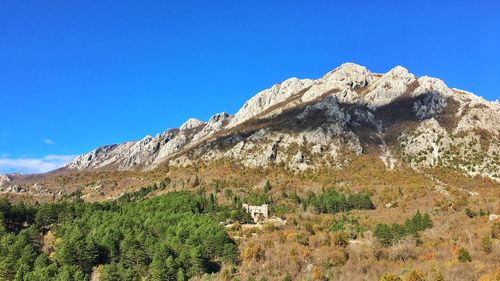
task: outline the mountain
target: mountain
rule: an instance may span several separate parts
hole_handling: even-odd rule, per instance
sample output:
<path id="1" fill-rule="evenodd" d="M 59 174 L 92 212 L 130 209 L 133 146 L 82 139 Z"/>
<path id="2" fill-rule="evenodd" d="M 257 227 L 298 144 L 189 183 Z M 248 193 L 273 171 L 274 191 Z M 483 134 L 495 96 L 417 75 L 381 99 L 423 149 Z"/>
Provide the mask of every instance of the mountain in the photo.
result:
<path id="1" fill-rule="evenodd" d="M 123 171 L 141 170 L 145 171 L 152 170 L 162 165 L 183 167 L 202 162 L 207 163 L 222 160 L 231 160 L 252 168 L 279 164 L 292 171 L 314 170 L 325 167 L 341 169 L 345 163 L 363 154 L 374 155 L 383 162 L 388 170 L 406 165 L 417 171 L 435 167 L 450 169 L 471 176 L 483 176 L 500 182 L 500 105 L 496 102 L 490 102 L 469 92 L 450 88 L 441 80 L 425 76 L 418 78 L 400 65 L 383 74 L 373 73 L 362 66 L 347 62 L 317 80 L 291 78 L 260 92 L 246 102 L 236 114 L 217 113 L 206 122 L 190 118 L 179 129 L 170 129 L 153 137 L 147 136 L 137 141 L 100 147 L 74 159 L 63 169 L 70 171 L 118 170 Z"/>
<path id="2" fill-rule="evenodd" d="M 81 270 L 94 280 L 127 280 L 133 276 L 163 280 L 181 271 L 179 280 L 187 280 L 183 274 L 190 274 L 191 280 L 284 280 L 309 280 L 403 280 L 397 275 L 404 275 L 404 280 L 499 280 L 500 234 L 500 105 L 465 91 L 450 88 L 440 79 L 415 76 L 399 65 L 385 74 L 372 73 L 362 66 L 346 63 L 316 80 L 291 78 L 262 91 L 246 102 L 236 114 L 217 113 L 206 122 L 192 118 L 177 128 L 136 141 L 104 146 L 77 157 L 63 168 L 45 174 L 23 175 L 18 174 L 0 175 L 0 236 L 4 235 L 0 265 L 5 276 L 18 276 L 25 269 L 37 280 L 51 280 L 44 275 L 60 270 L 63 281 L 69 279 L 67 269 Z M 261 210 L 264 221 L 256 225 L 246 210 Z M 81 256 L 92 260 L 81 265 Z M 10 266 L 20 259 L 23 265 Z"/>

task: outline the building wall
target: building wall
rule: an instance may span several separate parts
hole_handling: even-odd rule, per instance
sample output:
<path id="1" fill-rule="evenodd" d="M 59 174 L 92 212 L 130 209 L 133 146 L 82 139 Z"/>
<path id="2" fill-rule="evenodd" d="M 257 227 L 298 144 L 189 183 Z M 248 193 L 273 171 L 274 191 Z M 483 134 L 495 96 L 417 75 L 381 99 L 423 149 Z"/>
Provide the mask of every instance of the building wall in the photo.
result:
<path id="1" fill-rule="evenodd" d="M 251 206 L 247 204 L 243 204 L 243 208 L 249 213 L 255 222 L 257 222 L 260 218 L 261 215 L 264 219 L 267 219 L 269 215 L 268 210 L 268 205 L 266 204 L 259 206 Z"/>

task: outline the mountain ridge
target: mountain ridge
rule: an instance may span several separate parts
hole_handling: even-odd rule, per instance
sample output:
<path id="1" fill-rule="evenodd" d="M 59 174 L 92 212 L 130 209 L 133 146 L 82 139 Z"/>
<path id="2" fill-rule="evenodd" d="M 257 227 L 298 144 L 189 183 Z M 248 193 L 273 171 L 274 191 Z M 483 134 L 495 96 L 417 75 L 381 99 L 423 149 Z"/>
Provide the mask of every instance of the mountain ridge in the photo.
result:
<path id="1" fill-rule="evenodd" d="M 487 176 L 498 181 L 498 161 L 500 128 L 495 124 L 500 124 L 500 105 L 462 90 L 448 88 L 442 80 L 426 76 L 416 77 L 402 66 L 397 66 L 383 74 L 372 73 L 364 67 L 353 63 L 344 63 L 317 80 L 290 78 L 258 93 L 244 104 L 234 116 L 224 112 L 216 114 L 206 122 L 192 118 L 188 120 L 177 129 L 170 129 L 154 137 L 147 136 L 139 141 L 100 147 L 78 157 L 67 165 L 64 169 L 85 170 L 93 169 L 150 170 L 164 164 L 185 166 L 200 161 L 212 161 L 227 158 L 233 159 L 251 167 L 261 167 L 274 163 L 282 163 L 294 170 L 305 170 L 322 165 L 338 166 L 336 158 L 347 150 L 357 155 L 369 151 L 360 136 L 366 133 L 368 138 L 373 138 L 379 148 L 380 159 L 392 169 L 398 162 L 405 162 L 416 169 L 441 164 L 443 156 L 451 161 L 465 162 L 460 165 L 445 164 L 468 174 Z M 454 136 L 465 134 L 460 140 L 464 143 L 476 143 L 478 129 L 489 139 L 491 145 L 476 153 L 483 153 L 488 161 L 472 164 L 456 155 L 450 156 L 440 152 L 456 148 Z M 413 123 L 416 132 L 426 134 L 426 138 L 419 138 L 403 128 L 397 141 L 389 141 L 384 138 L 399 122 Z M 264 128 L 265 120 L 274 120 L 269 124 L 282 124 L 281 128 Z M 303 131 L 286 133 L 299 125 Z M 302 153 L 289 148 L 296 145 L 301 146 Z M 428 153 L 423 150 L 430 146 L 434 151 Z M 228 145 L 226 150 L 213 147 L 222 147 L 224 143 Z M 432 127 L 433 131 L 424 131 L 426 126 Z M 370 128 L 362 132 L 361 128 L 365 125 Z M 312 126 L 300 126 L 301 122 Z M 431 142 L 439 139 L 442 143 Z M 436 132 L 442 133 L 438 138 Z"/>

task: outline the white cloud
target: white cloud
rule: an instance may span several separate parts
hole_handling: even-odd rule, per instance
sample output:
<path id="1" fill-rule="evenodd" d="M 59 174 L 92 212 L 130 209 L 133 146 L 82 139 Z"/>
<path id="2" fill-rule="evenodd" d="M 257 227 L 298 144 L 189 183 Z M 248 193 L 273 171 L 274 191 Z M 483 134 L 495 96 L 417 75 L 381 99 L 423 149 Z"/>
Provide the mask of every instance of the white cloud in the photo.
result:
<path id="1" fill-rule="evenodd" d="M 46 144 L 51 145 L 55 145 L 56 144 L 53 140 L 46 138 L 48 139 L 45 139 L 42 141 Z"/>
<path id="2" fill-rule="evenodd" d="M 48 155 L 41 158 L 19 158 L 15 159 L 11 158 L 0 158 L 0 173 L 42 173 L 54 170 L 63 166 L 70 161 L 76 157 L 73 155 Z"/>

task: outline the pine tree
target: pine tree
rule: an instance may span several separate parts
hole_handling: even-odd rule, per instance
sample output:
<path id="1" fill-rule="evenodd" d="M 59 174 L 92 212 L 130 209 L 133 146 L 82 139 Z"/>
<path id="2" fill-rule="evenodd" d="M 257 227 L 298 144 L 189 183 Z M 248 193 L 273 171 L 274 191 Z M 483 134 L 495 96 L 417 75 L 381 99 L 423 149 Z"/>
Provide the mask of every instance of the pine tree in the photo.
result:
<path id="1" fill-rule="evenodd" d="M 389 225 L 385 224 L 379 224 L 375 226 L 374 235 L 379 241 L 383 246 L 389 246 L 393 244 L 393 238 L 394 240 L 393 234 Z"/>
<path id="2" fill-rule="evenodd" d="M 423 229 L 422 230 L 430 228 L 434 227 L 433 226 L 433 224 L 431 219 L 429 215 L 429 214 L 425 213 L 422 219 L 422 225 Z"/>

